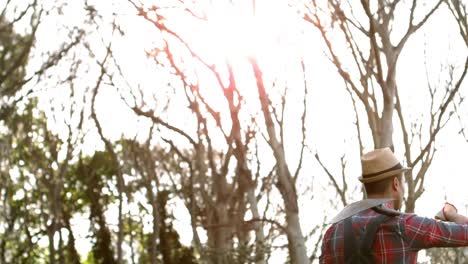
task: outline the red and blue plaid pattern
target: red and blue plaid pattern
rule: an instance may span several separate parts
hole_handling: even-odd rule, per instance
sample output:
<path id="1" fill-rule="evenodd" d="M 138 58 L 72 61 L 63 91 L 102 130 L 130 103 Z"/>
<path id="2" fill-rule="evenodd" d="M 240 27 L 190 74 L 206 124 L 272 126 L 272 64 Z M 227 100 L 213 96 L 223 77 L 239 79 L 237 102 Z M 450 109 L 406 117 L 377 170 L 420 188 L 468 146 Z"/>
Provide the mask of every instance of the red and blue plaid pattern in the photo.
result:
<path id="1" fill-rule="evenodd" d="M 422 217 L 412 214 L 402 214 L 402 215 L 394 217 L 381 225 L 376 234 L 373 244 L 374 253 L 377 258 L 375 263 L 417 263 L 417 254 L 419 250 L 434 247 L 449 247 L 468 246 L 468 223 L 462 224 L 443 222 L 428 218 Z M 327 264 L 338 263 L 344 263 L 344 227 L 343 220 L 331 226 L 327 231 L 323 239 L 322 248 L 322 253 L 319 259 L 321 263 Z M 355 234 L 362 236 L 366 227 L 370 221 L 380 214 L 371 209 L 369 209 L 352 216 L 353 229 Z"/>

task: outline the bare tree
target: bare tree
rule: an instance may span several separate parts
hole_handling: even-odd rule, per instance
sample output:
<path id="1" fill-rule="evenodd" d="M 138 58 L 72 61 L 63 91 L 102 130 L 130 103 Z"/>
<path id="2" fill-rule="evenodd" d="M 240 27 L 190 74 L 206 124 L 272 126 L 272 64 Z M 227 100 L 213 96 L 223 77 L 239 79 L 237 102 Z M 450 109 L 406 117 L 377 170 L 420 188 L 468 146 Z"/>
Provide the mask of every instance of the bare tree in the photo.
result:
<path id="1" fill-rule="evenodd" d="M 398 93 L 396 78 L 398 59 L 407 42 L 429 19 L 441 6 L 444 1 L 437 1 L 420 19 L 416 19 L 416 12 L 422 9 L 422 4 L 418 1 L 412 1 L 409 6 L 405 6 L 405 1 L 378 1 L 374 3 L 363 0 L 359 5 L 350 3 L 346 4 L 340 1 L 328 1 L 326 6 L 320 5 L 313 1 L 309 7 L 311 11 L 304 18 L 318 28 L 325 42 L 330 58 L 344 81 L 353 101 L 365 109 L 367 117 L 367 122 L 372 134 L 374 148 L 389 147 L 394 148 L 393 135 L 393 116 L 396 111 L 403 136 L 403 142 L 398 142 L 404 149 L 406 165 L 414 168 L 405 177 L 408 187 L 408 197 L 405 203 L 406 212 L 414 212 L 416 200 L 421 196 L 424 190 L 424 179 L 436 151 L 435 144 L 437 135 L 450 119 L 453 114 L 449 107 L 458 91 L 465 76 L 465 71 L 445 89 L 442 95 L 437 96 L 435 88 L 429 84 L 429 92 L 431 100 L 430 113 L 428 122 L 427 141 L 423 140 L 418 130 L 408 127 L 409 120 L 403 113 L 403 108 Z M 340 57 L 335 43 L 330 40 L 330 30 L 335 24 L 348 47 L 345 57 Z M 408 20 L 404 22 L 395 19 L 395 12 L 396 8 L 406 8 L 409 13 Z M 400 39 L 394 40 L 393 28 L 398 24 L 407 24 L 406 30 Z M 421 139 L 419 151 L 414 151 L 411 147 L 416 139 Z M 324 25 L 323 11 L 328 17 L 330 24 Z M 357 126 L 360 138 L 362 126 Z M 362 138 L 358 140 L 363 143 Z"/>
<path id="2" fill-rule="evenodd" d="M 273 152 L 276 161 L 277 173 L 277 181 L 276 185 L 282 196 L 284 204 L 286 221 L 286 234 L 288 238 L 288 245 L 290 257 L 292 263 L 308 263 L 307 250 L 305 244 L 305 238 L 302 232 L 299 220 L 298 193 L 297 195 L 296 182 L 297 176 L 292 174 L 289 168 L 286 160 L 284 144 L 285 144 L 282 134 L 276 131 L 276 127 L 280 127 L 281 132 L 282 131 L 284 119 L 274 121 L 274 107 L 271 102 L 267 93 L 261 70 L 257 62 L 252 58 L 250 62 L 256 79 L 259 99 L 268 136 L 268 142 Z M 305 120 L 302 120 L 303 128 Z M 302 156 L 299 158 L 302 160 Z"/>
<path id="3" fill-rule="evenodd" d="M 106 149 L 110 154 L 112 158 L 112 161 L 116 169 L 116 176 L 118 195 L 119 202 L 118 205 L 118 223 L 117 246 L 117 263 L 123 263 L 123 255 L 122 248 L 124 232 L 123 226 L 124 222 L 123 215 L 123 206 L 124 184 L 123 175 L 120 164 L 119 160 L 114 150 L 112 143 L 104 136 L 102 128 L 96 114 L 95 105 L 96 98 L 98 91 L 101 86 L 104 77 L 106 72 L 106 62 L 110 55 L 111 49 L 110 43 L 107 48 L 107 52 L 103 60 L 99 64 L 101 67 L 101 74 L 100 74 L 95 87 L 92 94 L 91 111 L 91 117 L 94 121 L 101 139 L 105 144 Z"/>
<path id="4" fill-rule="evenodd" d="M 255 230 L 256 244 L 256 263 L 265 263 L 264 250 L 265 246 L 263 226 L 270 221 L 261 217 L 257 205 L 258 199 L 255 194 L 258 177 L 254 178 L 255 174 L 247 157 L 253 151 L 249 149 L 249 143 L 256 135 L 257 126 L 255 122 L 243 124 L 239 117 L 245 103 L 235 81 L 235 71 L 229 63 L 222 65 L 214 65 L 207 61 L 194 50 L 189 42 L 166 22 L 169 18 L 164 15 L 165 8 L 156 6 L 145 8 L 135 4 L 139 14 L 152 24 L 165 37 L 165 45 L 154 54 L 158 63 L 165 63 L 171 67 L 182 82 L 184 92 L 190 109 L 198 122 L 194 137 L 190 132 L 177 127 L 146 108 L 145 104 L 129 103 L 136 114 L 150 118 L 157 126 L 182 138 L 190 145 L 189 155 L 172 139 L 165 140 L 180 158 L 188 162 L 190 169 L 190 178 L 195 179 L 194 186 L 204 186 L 198 189 L 203 200 L 205 209 L 203 215 L 208 235 L 208 245 L 222 254 L 211 259 L 218 264 L 228 260 L 223 252 L 227 252 L 233 249 L 233 238 L 237 237 L 237 248 L 243 248 L 249 240 L 247 235 L 250 229 Z M 286 216 L 286 226 L 280 229 L 287 235 L 291 260 L 295 263 L 308 263 L 304 237 L 299 222 L 298 196 L 295 185 L 302 162 L 304 146 L 301 150 L 299 166 L 295 171 L 291 172 L 286 161 L 284 150 L 283 123 L 281 114 L 284 110 L 284 103 L 277 109 L 268 97 L 261 70 L 255 61 L 251 61 L 252 69 L 256 80 L 261 108 L 262 118 L 266 118 L 265 129 L 271 149 L 277 163 L 275 176 L 278 188 L 283 197 Z M 223 95 L 227 111 L 218 112 L 206 101 L 195 76 L 185 69 L 195 62 L 201 70 L 210 72 Z M 222 151 L 212 142 L 215 134 L 221 135 L 225 147 Z M 181 5 L 182 12 L 202 21 L 204 16 L 199 16 L 189 9 Z M 302 117 L 303 131 L 303 147 L 305 138 L 305 116 L 307 103 L 304 101 L 304 113 Z M 245 223 L 244 218 L 248 208 L 254 217 L 249 224 Z M 233 124 L 227 129 L 221 121 L 225 117 Z M 236 171 L 230 171 L 229 165 L 235 160 Z M 247 261 L 241 254 L 238 258 L 241 262 Z M 207 185 L 211 181 L 210 192 L 206 191 Z M 276 133 L 274 126 L 280 126 L 280 131 Z M 161 61 L 162 53 L 167 57 Z M 180 46 L 186 51 L 180 53 Z M 229 183 L 230 177 L 235 180 Z"/>
<path id="5" fill-rule="evenodd" d="M 441 263 L 464 263 L 468 261 L 468 253 L 465 248 L 439 248 L 437 249 L 431 249 L 426 251 L 432 262 Z M 455 0 L 448 0 L 446 3 L 453 16 L 454 20 L 456 21 L 459 28 L 460 37 L 464 42 L 467 48 L 468 46 L 468 26 L 467 22 L 468 16 L 468 6 L 461 1 Z M 468 143 L 468 139 L 465 129 L 465 124 L 463 120 L 461 112 L 462 112 L 463 104 L 465 96 L 460 92 L 458 92 L 452 102 L 456 114 L 460 123 L 461 127 L 459 134 L 461 134 Z M 450 67 L 450 79 L 453 80 L 457 77 L 454 76 L 454 67 Z M 463 78 L 460 78 L 457 85 L 461 85 Z M 463 74 L 465 75 L 467 66 L 465 63 L 465 69 Z"/>

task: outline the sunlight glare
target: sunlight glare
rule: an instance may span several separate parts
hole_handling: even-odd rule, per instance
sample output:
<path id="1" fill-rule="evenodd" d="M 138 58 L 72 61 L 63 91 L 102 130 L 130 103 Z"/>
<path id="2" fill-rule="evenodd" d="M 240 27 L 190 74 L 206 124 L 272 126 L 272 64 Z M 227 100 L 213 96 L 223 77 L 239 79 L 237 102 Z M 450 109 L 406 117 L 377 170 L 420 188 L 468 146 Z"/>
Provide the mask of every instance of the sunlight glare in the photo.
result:
<path id="1" fill-rule="evenodd" d="M 252 57 L 258 58 L 279 51 L 283 53 L 288 52 L 287 47 L 282 46 L 284 41 L 291 41 L 290 34 L 293 28 L 297 28 L 296 22 L 293 18 L 292 12 L 289 12 L 287 4 L 282 4 L 277 1 L 217 1 L 211 3 L 206 12 L 207 18 L 207 25 L 204 37 L 200 38 L 204 43 L 210 53 L 217 53 L 216 56 L 220 56 L 230 61 Z"/>

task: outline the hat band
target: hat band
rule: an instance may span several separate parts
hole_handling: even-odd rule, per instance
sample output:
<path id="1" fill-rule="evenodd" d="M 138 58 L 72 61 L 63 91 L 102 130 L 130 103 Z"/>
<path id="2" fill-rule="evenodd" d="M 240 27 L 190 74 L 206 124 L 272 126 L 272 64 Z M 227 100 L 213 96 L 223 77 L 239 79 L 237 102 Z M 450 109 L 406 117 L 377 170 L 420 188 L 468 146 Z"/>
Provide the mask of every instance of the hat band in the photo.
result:
<path id="1" fill-rule="evenodd" d="M 389 172 L 393 170 L 403 169 L 401 168 L 403 168 L 401 164 L 399 163 L 397 164 L 393 167 L 385 170 L 370 174 L 363 175 L 363 178 L 373 177 L 378 175 L 381 174 Z"/>

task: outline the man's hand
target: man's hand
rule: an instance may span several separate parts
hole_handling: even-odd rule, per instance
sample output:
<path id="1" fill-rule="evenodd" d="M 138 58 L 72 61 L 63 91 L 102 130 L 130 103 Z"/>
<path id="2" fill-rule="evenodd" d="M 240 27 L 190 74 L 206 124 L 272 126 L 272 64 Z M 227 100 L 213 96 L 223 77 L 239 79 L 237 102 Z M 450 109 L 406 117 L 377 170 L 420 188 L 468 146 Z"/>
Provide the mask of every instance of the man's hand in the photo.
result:
<path id="1" fill-rule="evenodd" d="M 449 203 L 446 202 L 443 208 L 436 214 L 435 219 L 452 222 L 459 223 L 466 223 L 468 222 L 468 218 L 464 216 L 457 213 L 458 212 L 457 208 L 453 205 Z"/>

